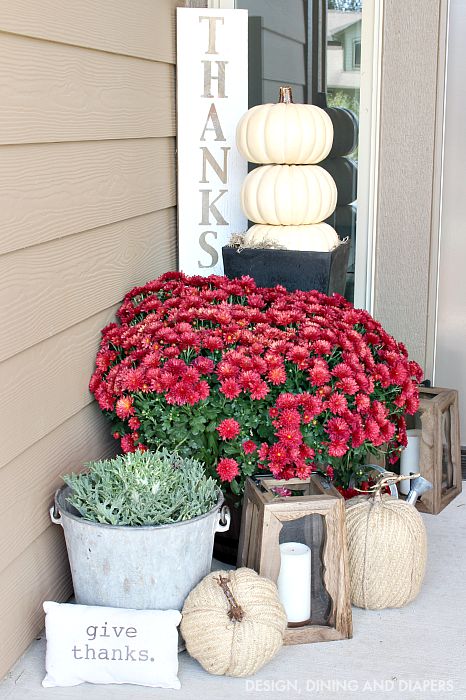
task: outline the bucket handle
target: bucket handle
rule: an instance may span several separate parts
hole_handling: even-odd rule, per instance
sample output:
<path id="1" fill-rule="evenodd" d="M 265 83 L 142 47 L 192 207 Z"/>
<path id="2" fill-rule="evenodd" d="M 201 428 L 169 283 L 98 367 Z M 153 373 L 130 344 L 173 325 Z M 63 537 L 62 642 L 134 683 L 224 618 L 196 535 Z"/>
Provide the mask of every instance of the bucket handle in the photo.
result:
<path id="1" fill-rule="evenodd" d="M 63 526 L 62 524 L 62 520 L 60 512 L 58 506 L 57 502 L 57 498 L 59 491 L 58 489 L 55 494 L 54 503 L 50 508 L 49 511 L 50 516 L 52 523 Z"/>
<path id="2" fill-rule="evenodd" d="M 223 505 L 219 511 L 219 517 L 215 532 L 224 532 L 228 530 L 230 526 L 231 519 L 231 515 L 228 506 Z"/>

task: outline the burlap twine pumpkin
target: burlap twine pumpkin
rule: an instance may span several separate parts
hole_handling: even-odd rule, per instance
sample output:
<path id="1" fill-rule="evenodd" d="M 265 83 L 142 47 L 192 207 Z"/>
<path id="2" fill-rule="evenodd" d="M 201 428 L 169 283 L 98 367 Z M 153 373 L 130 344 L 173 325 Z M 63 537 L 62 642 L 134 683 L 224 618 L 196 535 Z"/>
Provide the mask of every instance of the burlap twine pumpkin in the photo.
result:
<path id="1" fill-rule="evenodd" d="M 390 496 L 380 494 L 380 489 L 371 497 L 357 497 L 348 501 L 346 511 L 351 597 L 352 603 L 358 607 L 375 610 L 392 607 L 402 607 L 414 599 L 419 593 L 425 573 L 427 553 L 427 540 L 425 526 L 419 513 L 414 506 Z"/>
<path id="2" fill-rule="evenodd" d="M 276 584 L 247 568 L 241 568 L 235 571 L 215 571 L 205 577 L 189 595 L 185 602 L 182 613 L 181 631 L 188 653 L 200 663 L 206 671 L 215 675 L 246 676 L 252 675 L 273 657 L 282 646 L 284 632 L 287 626 L 287 618 L 279 599 Z"/>

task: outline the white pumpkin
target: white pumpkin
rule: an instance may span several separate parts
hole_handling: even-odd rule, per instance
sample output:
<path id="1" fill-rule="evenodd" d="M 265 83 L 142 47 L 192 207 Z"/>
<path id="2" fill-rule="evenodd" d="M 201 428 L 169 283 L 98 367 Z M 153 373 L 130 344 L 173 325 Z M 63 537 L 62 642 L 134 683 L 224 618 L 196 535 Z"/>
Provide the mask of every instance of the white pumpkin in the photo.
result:
<path id="1" fill-rule="evenodd" d="M 327 252 L 333 250 L 339 243 L 339 239 L 336 231 L 329 225 L 325 223 L 296 226 L 272 226 L 265 224 L 257 224 L 251 227 L 244 236 L 243 246 L 261 247 L 261 244 L 269 248 L 275 245 L 282 249 L 300 251 L 312 251 Z"/>
<path id="2" fill-rule="evenodd" d="M 320 223 L 330 216 L 336 207 L 337 189 L 334 180 L 328 172 L 316 165 L 265 165 L 250 172 L 244 181 L 241 192 L 241 206 L 248 219 L 256 223 L 278 225 L 298 225 Z"/>
<path id="3" fill-rule="evenodd" d="M 327 113 L 322 109 L 314 105 L 302 104 L 293 104 L 291 97 L 291 89 L 283 86 L 280 90 L 280 102 L 276 104 L 267 104 L 255 106 L 243 115 L 237 127 L 237 146 L 242 155 L 250 162 L 265 164 L 315 164 L 326 158 L 331 149 L 333 141 L 333 124 Z"/>

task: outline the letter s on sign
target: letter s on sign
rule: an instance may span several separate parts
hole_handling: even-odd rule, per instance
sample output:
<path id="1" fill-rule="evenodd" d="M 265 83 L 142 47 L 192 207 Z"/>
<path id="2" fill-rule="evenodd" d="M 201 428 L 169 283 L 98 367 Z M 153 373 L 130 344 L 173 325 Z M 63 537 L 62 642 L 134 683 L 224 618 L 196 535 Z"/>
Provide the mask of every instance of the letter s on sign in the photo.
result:
<path id="1" fill-rule="evenodd" d="M 210 264 L 204 265 L 198 259 L 198 267 L 202 269 L 210 268 L 215 266 L 218 262 L 218 253 L 216 249 L 206 241 L 207 234 L 212 234 L 216 240 L 218 234 L 214 231 L 205 231 L 200 234 L 199 240 L 199 244 L 202 249 L 211 256 L 211 260 Z"/>

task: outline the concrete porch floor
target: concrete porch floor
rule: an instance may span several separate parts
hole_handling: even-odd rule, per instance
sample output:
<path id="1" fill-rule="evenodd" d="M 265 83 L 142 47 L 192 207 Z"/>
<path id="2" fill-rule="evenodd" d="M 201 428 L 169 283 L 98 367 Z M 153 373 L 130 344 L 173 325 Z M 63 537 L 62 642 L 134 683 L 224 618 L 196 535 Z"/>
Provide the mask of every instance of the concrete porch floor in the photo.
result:
<path id="1" fill-rule="evenodd" d="M 429 541 L 429 556 L 426 578 L 420 596 L 409 607 L 376 612 L 353 609 L 354 636 L 352 640 L 283 648 L 271 663 L 250 680 L 211 676 L 185 653 L 181 653 L 179 675 L 183 687 L 179 691 L 147 688 L 127 685 L 95 686 L 88 684 L 67 688 L 43 689 L 41 683 L 44 673 L 45 637 L 34 642 L 0 685 L 0 698 L 7 700 L 46 700 L 54 698 L 61 700 L 103 700 L 163 698 L 181 700 L 263 698 L 269 700 L 292 698 L 353 698 L 361 696 L 415 700 L 466 698 L 466 494 L 462 493 L 438 516 L 424 515 Z"/>

